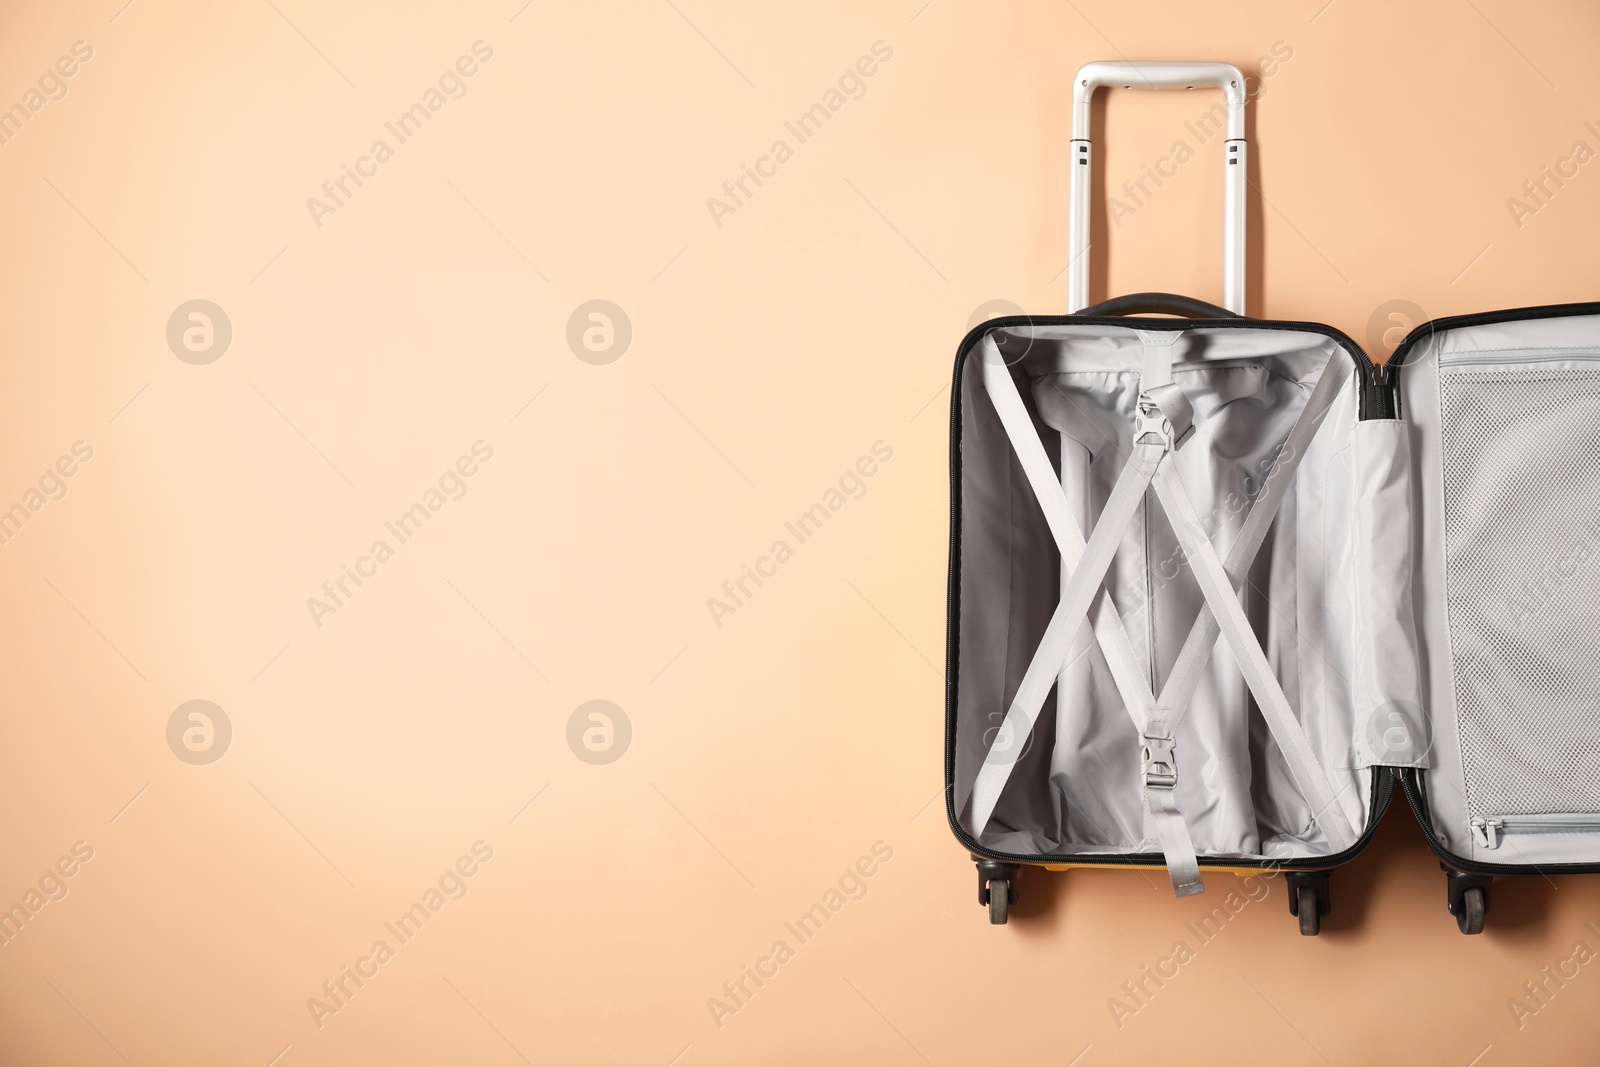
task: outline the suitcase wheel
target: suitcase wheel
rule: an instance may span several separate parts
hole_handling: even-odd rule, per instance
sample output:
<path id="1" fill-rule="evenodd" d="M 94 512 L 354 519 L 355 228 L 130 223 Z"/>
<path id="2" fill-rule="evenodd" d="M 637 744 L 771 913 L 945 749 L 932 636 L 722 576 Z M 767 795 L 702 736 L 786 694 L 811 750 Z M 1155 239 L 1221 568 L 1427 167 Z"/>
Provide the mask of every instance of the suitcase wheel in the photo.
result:
<path id="1" fill-rule="evenodd" d="M 1457 916 L 1458 928 L 1465 934 L 1478 934 L 1483 931 L 1487 909 L 1487 895 L 1483 888 L 1470 888 L 1463 895 L 1463 908 Z"/>
<path id="2" fill-rule="evenodd" d="M 1330 880 L 1328 872 L 1290 872 L 1286 875 L 1290 913 L 1298 918 L 1300 933 L 1305 936 L 1319 935 L 1321 918 L 1331 910 Z"/>
<path id="3" fill-rule="evenodd" d="M 1018 887 L 1019 865 L 979 859 L 977 866 L 980 904 L 987 906 L 991 924 L 1002 925 L 1008 922 L 1009 905 L 1017 903 Z"/>
<path id="4" fill-rule="evenodd" d="M 1304 886 L 1297 890 L 1298 900 L 1297 916 L 1300 932 L 1303 936 L 1316 936 L 1320 931 L 1320 919 L 1315 889 L 1309 886 Z"/>
<path id="5" fill-rule="evenodd" d="M 991 924 L 1001 925 L 1007 923 L 1008 915 L 1010 889 L 1008 881 L 1001 879 L 991 879 L 988 884 L 988 910 Z"/>
<path id="6" fill-rule="evenodd" d="M 1492 876 L 1478 875 L 1446 868 L 1447 878 L 1447 908 L 1456 918 L 1459 930 L 1464 934 L 1473 935 L 1482 933 L 1491 899 Z"/>

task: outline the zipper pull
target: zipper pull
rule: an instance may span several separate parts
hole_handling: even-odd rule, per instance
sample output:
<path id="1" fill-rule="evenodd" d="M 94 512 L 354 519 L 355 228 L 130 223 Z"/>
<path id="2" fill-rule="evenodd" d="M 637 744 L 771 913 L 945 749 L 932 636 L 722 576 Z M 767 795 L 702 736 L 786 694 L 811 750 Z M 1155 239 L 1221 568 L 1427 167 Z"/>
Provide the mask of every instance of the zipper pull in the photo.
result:
<path id="1" fill-rule="evenodd" d="M 1470 820 L 1470 825 L 1475 843 L 1484 848 L 1493 850 L 1498 847 L 1500 835 L 1504 828 L 1504 820 L 1497 818 L 1476 817 Z"/>
<path id="2" fill-rule="evenodd" d="M 1391 385 L 1391 375 L 1389 365 L 1385 363 L 1372 365 L 1370 388 L 1364 417 L 1385 419 L 1394 418 L 1396 406 Z"/>

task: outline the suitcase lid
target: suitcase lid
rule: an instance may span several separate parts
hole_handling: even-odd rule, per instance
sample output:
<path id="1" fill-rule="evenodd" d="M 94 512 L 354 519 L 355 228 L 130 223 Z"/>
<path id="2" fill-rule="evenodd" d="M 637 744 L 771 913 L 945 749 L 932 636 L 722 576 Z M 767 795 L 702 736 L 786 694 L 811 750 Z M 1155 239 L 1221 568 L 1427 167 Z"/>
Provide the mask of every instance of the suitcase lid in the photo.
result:
<path id="1" fill-rule="evenodd" d="M 1407 790 L 1433 846 L 1450 862 L 1474 870 L 1600 870 L 1600 699 L 1593 680 L 1600 661 L 1600 302 L 1521 308 L 1435 319 L 1412 329 L 1379 375 L 1413 446 L 1412 522 L 1417 553 L 1412 580 L 1422 705 L 1426 710 L 1428 769 L 1408 775 Z"/>

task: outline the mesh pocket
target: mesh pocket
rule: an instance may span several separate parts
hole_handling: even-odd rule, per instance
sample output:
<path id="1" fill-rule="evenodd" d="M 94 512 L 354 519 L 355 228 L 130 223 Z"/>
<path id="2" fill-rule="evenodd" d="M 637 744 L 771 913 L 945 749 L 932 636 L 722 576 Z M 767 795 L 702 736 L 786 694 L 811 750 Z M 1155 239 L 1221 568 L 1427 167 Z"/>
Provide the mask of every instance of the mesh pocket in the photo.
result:
<path id="1" fill-rule="evenodd" d="M 1540 813 L 1600 813 L 1600 691 L 1596 677 L 1600 656 L 1600 367 L 1441 371 L 1440 385 L 1448 611 L 1468 816 Z"/>

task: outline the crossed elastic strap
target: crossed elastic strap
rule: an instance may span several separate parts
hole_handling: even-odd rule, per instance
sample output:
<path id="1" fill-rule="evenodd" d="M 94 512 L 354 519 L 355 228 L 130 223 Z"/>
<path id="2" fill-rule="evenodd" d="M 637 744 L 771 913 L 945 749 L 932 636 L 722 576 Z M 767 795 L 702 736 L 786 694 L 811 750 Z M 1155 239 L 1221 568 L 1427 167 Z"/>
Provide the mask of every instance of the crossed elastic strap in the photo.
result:
<path id="1" fill-rule="evenodd" d="M 1302 456 L 1337 394 L 1341 378 L 1330 360 L 1279 452 L 1224 564 L 1216 553 L 1170 457 L 1192 430 L 1192 407 L 1171 378 L 1171 350 L 1179 332 L 1139 331 L 1146 352 L 1132 451 L 1088 540 L 1084 539 L 1010 373 L 992 337 L 982 339 L 983 380 L 1058 546 L 1068 577 L 1059 602 L 973 785 L 971 816 L 976 834 L 984 832 L 1009 778 L 1018 746 L 1001 744 L 1000 737 L 1027 738 L 1064 664 L 1079 625 L 1089 619 L 1113 680 L 1140 737 L 1144 812 L 1143 850 L 1155 846 L 1163 853 L 1177 896 L 1203 892 L 1192 838 L 1176 802 L 1175 732 L 1196 691 L 1219 635 L 1225 638 L 1320 827 L 1339 852 L 1353 845 L 1356 837 L 1257 640 L 1235 592 L 1252 564 Z M 1149 685 L 1116 607 L 1102 586 L 1110 565 L 1151 485 L 1173 524 L 1206 601 L 1158 698 Z"/>

